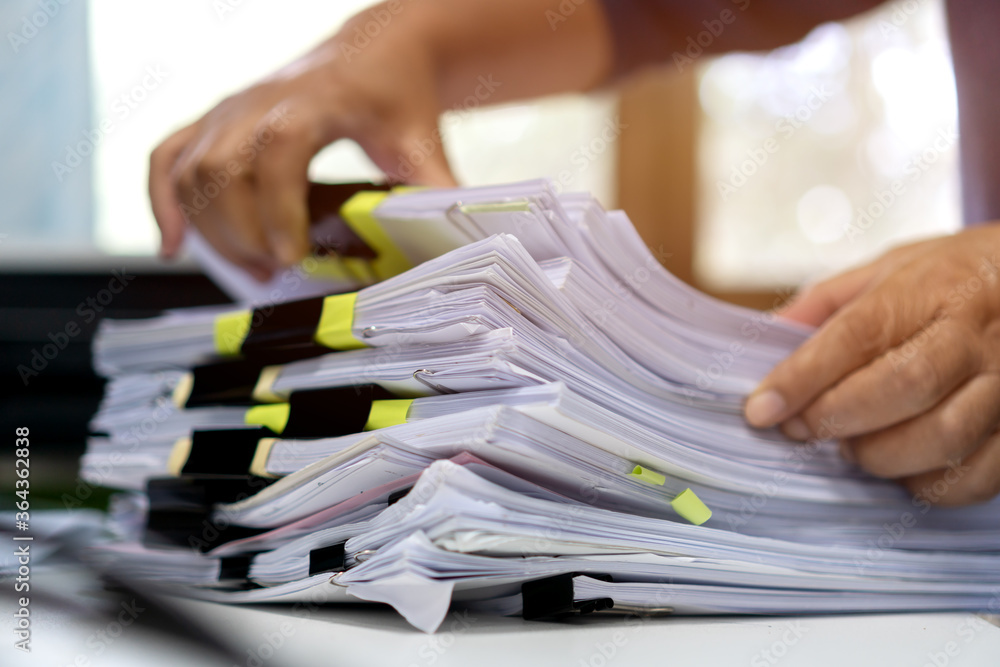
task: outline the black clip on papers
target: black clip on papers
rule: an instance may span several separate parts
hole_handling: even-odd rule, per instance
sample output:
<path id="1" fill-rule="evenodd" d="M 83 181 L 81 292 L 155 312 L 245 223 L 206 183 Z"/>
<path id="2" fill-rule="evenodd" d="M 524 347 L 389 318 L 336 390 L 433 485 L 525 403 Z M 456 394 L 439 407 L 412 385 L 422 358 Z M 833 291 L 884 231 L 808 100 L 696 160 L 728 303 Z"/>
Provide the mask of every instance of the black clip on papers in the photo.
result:
<path id="1" fill-rule="evenodd" d="M 307 349 L 316 348 L 313 338 L 321 316 L 324 296 L 275 304 L 255 308 L 252 312 L 249 331 L 241 346 L 241 353 L 250 357 L 262 355 L 277 348 L 300 348 Z"/>
<path id="2" fill-rule="evenodd" d="M 184 408 L 191 408 L 218 405 L 252 405 L 254 401 L 252 395 L 264 365 L 258 361 L 249 361 L 240 359 L 201 365 L 192 369 L 192 382 L 190 392 L 184 404 Z"/>
<path id="3" fill-rule="evenodd" d="M 578 576 L 584 576 L 603 581 L 612 582 L 611 575 L 572 572 L 523 583 L 521 587 L 522 601 L 522 615 L 525 620 L 536 620 L 586 614 L 611 609 L 614 605 L 612 598 L 597 598 L 578 602 L 574 600 L 574 579 Z"/>
<path id="4" fill-rule="evenodd" d="M 181 475 L 246 475 L 249 471 L 259 443 L 260 439 L 277 437 L 276 433 L 265 427 L 256 428 L 201 430 L 193 431 L 190 451 L 181 471 Z"/>
<path id="5" fill-rule="evenodd" d="M 373 400 L 393 399 L 397 397 L 378 385 L 365 385 L 294 391 L 289 396 L 289 418 L 281 434 L 282 438 L 311 438 L 330 437 L 358 433 L 363 430 L 368 420 Z"/>
<path id="6" fill-rule="evenodd" d="M 154 545 L 184 546 L 206 552 L 224 543 L 265 532 L 267 530 L 232 525 L 231 521 L 215 521 L 211 515 L 216 504 L 234 502 L 253 495 L 267 486 L 273 481 L 251 475 L 231 476 L 191 476 L 149 479 L 147 483 L 147 493 L 150 503 L 143 543 Z"/>
<path id="7" fill-rule="evenodd" d="M 309 577 L 324 572 L 343 571 L 345 566 L 345 549 L 346 541 L 336 544 L 311 550 L 309 556 Z"/>
<path id="8" fill-rule="evenodd" d="M 376 254 L 351 228 L 340 216 L 340 210 L 349 199 L 359 192 L 368 191 L 389 191 L 392 186 L 386 183 L 380 184 L 358 182 L 332 184 L 311 182 L 307 197 L 310 222 L 309 237 L 315 254 L 321 256 L 335 254 L 344 257 L 356 257 L 362 259 L 374 259 Z"/>

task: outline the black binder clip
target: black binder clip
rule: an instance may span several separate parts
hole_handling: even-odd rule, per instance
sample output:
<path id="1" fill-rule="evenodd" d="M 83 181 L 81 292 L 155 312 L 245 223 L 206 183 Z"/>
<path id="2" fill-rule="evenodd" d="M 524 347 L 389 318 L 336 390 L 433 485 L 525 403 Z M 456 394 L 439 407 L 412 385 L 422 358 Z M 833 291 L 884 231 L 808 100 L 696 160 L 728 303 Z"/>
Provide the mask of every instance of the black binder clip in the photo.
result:
<path id="1" fill-rule="evenodd" d="M 345 569 L 345 548 L 346 542 L 342 542 L 334 545 L 311 550 L 309 556 L 309 576 L 325 572 L 341 571 Z"/>
<path id="2" fill-rule="evenodd" d="M 612 598 L 597 598 L 580 601 L 574 601 L 574 579 L 578 576 L 585 576 L 602 581 L 611 582 L 611 575 L 573 572 L 523 583 L 521 587 L 522 601 L 522 615 L 525 620 L 535 620 L 587 614 L 610 609 L 614 607 Z"/>
<path id="3" fill-rule="evenodd" d="M 289 397 L 289 418 L 281 435 L 285 438 L 323 438 L 358 433 L 362 431 L 368 419 L 374 400 L 393 399 L 398 397 L 379 386 L 367 384 L 309 390 L 300 390 L 292 392 Z"/>
<path id="4" fill-rule="evenodd" d="M 186 461 L 181 469 L 182 475 L 230 475 L 239 476 L 246 475 L 250 468 L 260 440 L 264 438 L 272 438 L 278 435 L 266 427 L 257 428 L 194 430 L 191 440 L 191 448 Z"/>
<path id="5" fill-rule="evenodd" d="M 247 554 L 236 556 L 224 557 L 220 559 L 220 569 L 219 578 L 220 582 L 233 581 L 245 581 L 248 579 L 253 556 L 254 554 Z"/>
<path id="6" fill-rule="evenodd" d="M 413 489 L 413 485 L 394 491 L 388 495 L 387 500 L 387 504 L 391 506 L 406 496 Z"/>
<path id="7" fill-rule="evenodd" d="M 147 483 L 147 493 L 150 503 L 143 542 L 149 545 L 162 545 L 185 546 L 204 552 L 227 542 L 259 534 L 268 529 L 243 527 L 233 524 L 227 520 L 214 520 L 213 509 L 217 503 L 230 503 L 251 496 L 274 481 L 252 476 L 239 476 L 185 476 L 177 478 L 150 479 Z"/>

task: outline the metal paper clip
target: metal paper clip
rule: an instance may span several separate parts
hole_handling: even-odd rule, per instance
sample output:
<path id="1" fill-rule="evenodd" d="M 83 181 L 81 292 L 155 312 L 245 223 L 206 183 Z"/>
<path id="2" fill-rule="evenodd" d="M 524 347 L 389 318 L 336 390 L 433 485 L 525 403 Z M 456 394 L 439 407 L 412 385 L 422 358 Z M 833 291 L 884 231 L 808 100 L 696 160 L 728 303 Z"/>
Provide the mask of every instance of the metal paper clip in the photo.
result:
<path id="1" fill-rule="evenodd" d="M 438 385 L 425 379 L 422 375 L 427 375 L 432 376 L 436 374 L 435 371 L 427 369 L 417 369 L 412 375 L 413 379 L 433 390 L 441 394 L 453 394 L 458 393 L 457 391 Z"/>

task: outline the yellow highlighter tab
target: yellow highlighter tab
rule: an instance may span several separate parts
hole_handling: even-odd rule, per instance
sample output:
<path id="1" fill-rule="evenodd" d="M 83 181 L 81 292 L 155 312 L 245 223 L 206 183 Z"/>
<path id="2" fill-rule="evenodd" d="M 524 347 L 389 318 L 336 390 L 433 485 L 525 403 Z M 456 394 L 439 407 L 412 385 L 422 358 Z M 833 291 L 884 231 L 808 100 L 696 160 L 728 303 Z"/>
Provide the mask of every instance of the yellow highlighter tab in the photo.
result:
<path id="1" fill-rule="evenodd" d="M 483 213 L 527 213 L 531 211 L 530 203 L 526 201 L 510 201 L 508 202 L 496 202 L 480 204 L 472 204 L 463 206 L 459 209 L 464 213 L 468 214 Z"/>
<path id="2" fill-rule="evenodd" d="M 262 369 L 251 395 L 254 400 L 263 403 L 280 403 L 287 401 L 287 396 L 282 396 L 274 392 L 273 386 L 279 377 L 284 367 L 280 365 L 267 366 Z"/>
<path id="3" fill-rule="evenodd" d="M 234 356 L 240 353 L 241 347 L 249 332 L 252 319 L 252 310 L 243 310 L 219 315 L 215 319 L 213 332 L 215 349 L 218 354 L 226 356 Z"/>
<path id="4" fill-rule="evenodd" d="M 332 280 L 342 282 L 347 282 L 353 279 L 354 277 L 344 264 L 341 258 L 335 255 L 328 255 L 326 256 L 313 256 L 306 259 L 300 263 L 300 267 L 305 274 L 310 278 Z"/>
<path id="5" fill-rule="evenodd" d="M 664 475 L 638 465 L 637 464 L 629 475 L 629 476 L 649 484 L 657 486 L 661 486 L 665 483 L 666 479 Z"/>
<path id="6" fill-rule="evenodd" d="M 281 434 L 287 425 L 290 413 L 290 405 L 287 403 L 279 403 L 275 404 L 261 405 L 252 407 L 245 412 L 244 423 L 248 425 L 258 425 L 266 427 L 275 433 Z"/>
<path id="7" fill-rule="evenodd" d="M 711 511 L 689 487 L 676 496 L 671 502 L 672 508 L 682 517 L 693 524 L 700 525 L 704 523 L 710 519 L 712 515 Z"/>
<path id="8" fill-rule="evenodd" d="M 368 420 L 363 428 L 364 432 L 404 423 L 405 423 L 408 411 L 414 399 L 392 399 L 390 400 L 373 400 Z"/>
<path id="9" fill-rule="evenodd" d="M 267 471 L 267 463 L 271 450 L 278 441 L 278 438 L 263 438 L 258 441 L 258 445 L 251 463 L 249 472 L 253 475 L 266 478 L 275 478 L 277 476 Z"/>
<path id="10" fill-rule="evenodd" d="M 187 461 L 191 451 L 193 443 L 192 438 L 186 437 L 177 440 L 172 448 L 168 459 L 167 468 L 170 475 L 175 476 L 180 476 L 183 468 Z"/>
<path id="11" fill-rule="evenodd" d="M 340 209 L 340 215 L 348 225 L 368 247 L 376 253 L 376 258 L 369 263 L 377 279 L 382 280 L 399 274 L 411 268 L 412 264 L 378 222 L 374 214 L 375 210 L 390 193 L 379 191 L 361 191 L 352 196 Z"/>
<path id="12" fill-rule="evenodd" d="M 189 372 L 183 375 L 177 382 L 171 395 L 172 402 L 176 408 L 183 408 L 186 404 L 190 397 L 194 387 L 194 377 L 193 373 Z"/>
<path id="13" fill-rule="evenodd" d="M 313 339 L 319 344 L 332 349 L 341 350 L 359 349 L 367 346 L 352 335 L 352 331 L 354 315 L 354 309 L 358 293 L 348 293 L 324 297 L 319 324 Z"/>

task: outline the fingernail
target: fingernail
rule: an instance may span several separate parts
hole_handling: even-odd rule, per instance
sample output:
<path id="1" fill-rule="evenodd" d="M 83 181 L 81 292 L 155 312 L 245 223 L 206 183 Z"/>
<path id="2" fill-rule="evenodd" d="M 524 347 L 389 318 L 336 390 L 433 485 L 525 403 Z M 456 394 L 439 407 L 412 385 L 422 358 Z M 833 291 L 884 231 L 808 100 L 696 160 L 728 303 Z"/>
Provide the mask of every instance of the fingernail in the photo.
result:
<path id="1" fill-rule="evenodd" d="M 773 425 L 785 409 L 786 404 L 782 396 L 776 390 L 770 389 L 761 393 L 752 395 L 746 404 L 745 413 L 747 419 L 753 426 L 764 427 Z"/>
<path id="2" fill-rule="evenodd" d="M 794 440 L 805 441 L 812 437 L 812 432 L 805 422 L 799 417 L 794 417 L 782 423 L 781 430 L 786 436 Z"/>
<path id="3" fill-rule="evenodd" d="M 842 441 L 839 446 L 839 453 L 842 459 L 849 463 L 853 464 L 857 462 L 853 447 L 851 445 L 848 441 Z"/>

